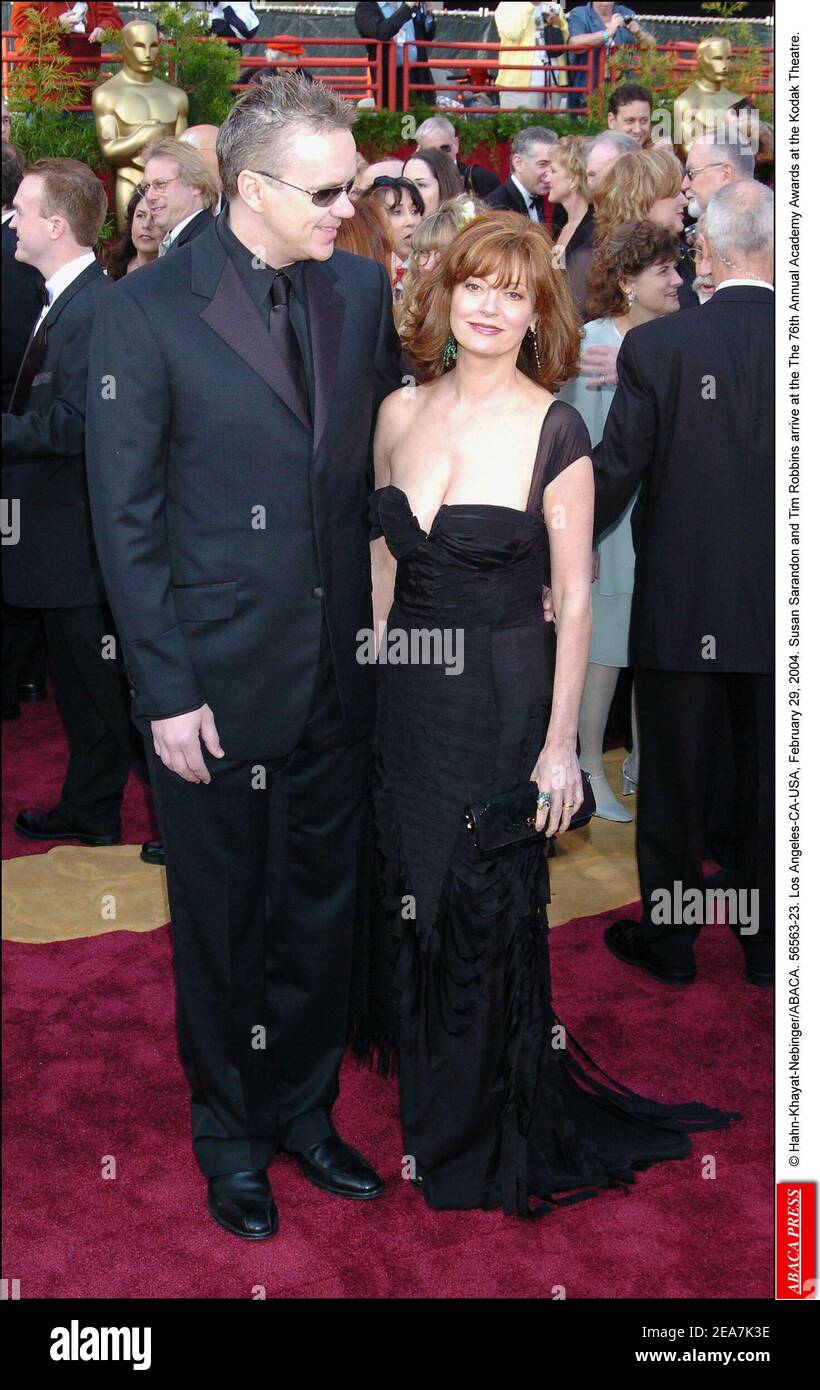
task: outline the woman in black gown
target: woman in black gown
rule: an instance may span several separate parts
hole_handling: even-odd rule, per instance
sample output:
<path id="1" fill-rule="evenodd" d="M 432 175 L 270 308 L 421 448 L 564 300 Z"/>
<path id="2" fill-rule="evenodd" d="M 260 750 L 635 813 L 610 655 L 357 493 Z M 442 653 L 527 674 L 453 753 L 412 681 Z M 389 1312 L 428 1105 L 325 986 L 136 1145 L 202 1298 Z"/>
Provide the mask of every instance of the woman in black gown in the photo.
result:
<path id="1" fill-rule="evenodd" d="M 582 793 L 576 746 L 577 717 L 588 653 L 593 492 L 589 437 L 579 413 L 550 394 L 576 372 L 581 329 L 544 230 L 510 212 L 479 215 L 454 241 L 424 286 L 403 331 L 419 384 L 394 392 L 381 407 L 375 439 L 376 489 L 372 499 L 375 628 L 383 637 L 374 774 L 374 804 L 380 904 L 371 959 L 371 996 L 356 1028 L 359 1050 L 396 1045 L 405 1164 L 431 1208 L 495 1208 L 524 1215 L 634 1180 L 634 1170 L 690 1152 L 689 1130 L 723 1128 L 732 1117 L 698 1103 L 666 1106 L 636 1094 L 603 1073 L 558 1020 L 551 1006 L 546 909 L 550 890 L 543 842 L 481 858 L 464 828 L 464 804 L 534 781 L 552 798 L 537 820 L 549 835 L 563 832 Z M 542 589 L 551 583 L 558 632 L 543 620 Z"/>

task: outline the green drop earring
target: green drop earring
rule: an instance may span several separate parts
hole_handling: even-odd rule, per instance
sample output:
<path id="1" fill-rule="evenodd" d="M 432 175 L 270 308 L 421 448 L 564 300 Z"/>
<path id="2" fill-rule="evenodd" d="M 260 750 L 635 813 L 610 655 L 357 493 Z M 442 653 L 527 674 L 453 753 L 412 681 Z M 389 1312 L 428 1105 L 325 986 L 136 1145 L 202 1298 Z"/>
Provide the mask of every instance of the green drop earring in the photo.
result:
<path id="1" fill-rule="evenodd" d="M 457 357 L 457 343 L 452 332 L 449 332 L 443 353 L 442 360 L 445 367 L 451 366 L 455 361 Z"/>

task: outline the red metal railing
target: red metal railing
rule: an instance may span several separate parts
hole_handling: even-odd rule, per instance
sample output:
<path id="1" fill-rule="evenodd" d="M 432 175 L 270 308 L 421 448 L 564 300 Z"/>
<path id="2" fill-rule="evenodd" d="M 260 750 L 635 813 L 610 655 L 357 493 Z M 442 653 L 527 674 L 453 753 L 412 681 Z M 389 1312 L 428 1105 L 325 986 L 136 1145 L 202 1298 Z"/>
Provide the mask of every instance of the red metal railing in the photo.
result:
<path id="1" fill-rule="evenodd" d="M 443 92 L 472 93 L 542 93 L 545 113 L 562 111 L 561 100 L 573 95 L 573 113 L 580 116 L 589 113 L 589 99 L 600 84 L 595 82 L 596 55 L 600 55 L 605 63 L 604 80 L 610 80 L 611 73 L 630 56 L 630 49 L 613 50 L 603 56 L 600 47 L 569 48 L 565 45 L 516 46 L 516 55 L 534 55 L 529 61 L 500 63 L 498 55 L 502 50 L 509 53 L 511 46 L 498 43 L 473 43 L 418 39 L 419 62 L 431 71 L 431 80 L 427 82 L 402 82 L 402 110 L 411 108 L 413 94 L 434 97 Z M 696 43 L 687 41 L 658 45 L 653 51 L 658 54 L 671 53 L 675 58 L 670 75 L 686 79 L 696 68 Z M 555 67 L 544 69 L 544 82 L 519 86 L 497 82 L 498 71 L 531 73 L 533 68 L 541 67 L 545 56 Z M 384 44 L 387 49 L 388 91 L 391 97 L 390 109 L 396 109 L 396 96 L 399 90 L 396 44 Z M 768 95 L 773 92 L 772 77 L 773 47 L 759 49 L 767 62 L 766 82 L 756 84 L 749 94 Z M 467 77 L 456 82 L 436 82 L 432 75 L 436 69 L 456 70 L 464 67 Z M 576 85 L 560 85 L 556 79 L 556 70 L 566 74 L 583 72 L 585 81 Z M 477 114 L 495 113 L 498 104 L 474 105 L 467 109 Z M 487 69 L 486 81 L 471 80 L 470 68 Z M 428 50 L 447 49 L 449 55 L 446 59 L 429 56 Z M 475 60 L 471 63 L 459 62 L 461 53 Z M 749 49 L 736 48 L 735 55 L 747 54 Z M 493 81 L 489 73 L 497 74 Z"/>
<path id="2" fill-rule="evenodd" d="M 306 56 L 295 56 L 269 63 L 265 56 L 244 58 L 243 68 L 273 67 L 285 70 L 301 67 L 350 100 L 372 97 L 377 106 L 386 87 L 387 110 L 409 109 L 413 100 L 425 95 L 430 99 L 445 93 L 543 93 L 545 113 L 561 111 L 572 94 L 572 113 L 582 116 L 589 113 L 589 100 L 595 90 L 596 55 L 602 55 L 599 47 L 569 49 L 564 45 L 521 47 L 515 51 L 524 59 L 521 63 L 499 62 L 502 44 L 415 39 L 421 62 L 430 70 L 430 82 L 399 81 L 396 43 L 375 43 L 375 58 L 366 56 L 309 56 L 311 47 L 366 49 L 372 41 L 350 36 L 340 38 L 312 37 L 294 39 L 307 50 Z M 560 72 L 585 75 L 578 86 L 559 85 L 553 68 L 544 68 L 544 84 L 517 86 L 497 81 L 498 70 L 530 73 L 546 56 L 552 63 L 561 58 Z M 657 46 L 655 53 L 673 53 L 672 74 L 684 79 L 694 71 L 696 43 L 686 41 Z M 9 66 L 37 63 L 36 56 L 15 53 L 9 42 L 17 37 L 7 30 L 2 32 L 2 87 L 6 95 Z M 765 80 L 754 87 L 749 96 L 772 94 L 773 47 L 760 49 L 768 64 Z M 101 55 L 72 64 L 73 73 L 112 62 L 113 54 Z M 436 82 L 433 74 L 438 70 L 450 71 L 464 69 L 465 78 L 453 81 Z M 467 109 L 474 114 L 497 113 L 498 105 L 489 101 L 485 104 L 471 104 Z M 607 65 L 605 74 L 608 79 L 614 63 L 622 62 L 627 53 L 617 50 L 603 58 Z M 257 48 L 264 40 L 222 39 L 240 49 L 248 44 Z M 435 50 L 447 50 L 447 57 L 435 57 Z M 486 70 L 482 81 L 475 74 L 476 69 Z M 89 111 L 88 104 L 69 109 Z M 746 49 L 735 49 L 736 54 L 746 53 Z"/>
<path id="3" fill-rule="evenodd" d="M 319 80 L 352 101 L 372 96 L 378 105 L 382 88 L 383 64 L 383 45 L 378 45 L 375 58 L 372 62 L 367 55 L 368 41 L 357 37 L 331 38 L 298 38 L 298 43 L 307 48 L 313 47 L 356 48 L 362 50 L 361 56 L 300 56 L 270 64 L 266 57 L 249 57 L 242 62 L 243 69 L 274 66 L 283 69 L 302 68 L 315 74 Z M 36 56 L 16 52 L 13 45 L 18 36 L 9 31 L 2 31 L 2 90 L 5 98 L 8 88 L 8 74 L 11 67 L 23 67 L 38 63 Z M 69 70 L 72 75 L 116 61 L 116 54 L 110 53 L 82 59 L 71 63 Z M 226 39 L 221 41 L 239 47 L 248 42 L 259 47 L 259 41 Z M 66 108 L 77 111 L 90 111 L 90 106 L 86 104 Z M 239 84 L 234 84 L 235 89 L 240 90 Z"/>

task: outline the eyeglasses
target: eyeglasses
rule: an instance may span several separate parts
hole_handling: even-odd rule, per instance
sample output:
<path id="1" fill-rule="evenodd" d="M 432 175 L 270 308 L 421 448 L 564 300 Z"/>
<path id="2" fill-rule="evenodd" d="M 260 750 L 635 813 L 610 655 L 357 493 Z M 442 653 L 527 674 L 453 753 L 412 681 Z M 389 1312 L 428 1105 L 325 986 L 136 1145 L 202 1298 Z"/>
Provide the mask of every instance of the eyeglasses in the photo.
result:
<path id="1" fill-rule="evenodd" d="M 684 170 L 684 177 L 688 177 L 690 180 L 697 174 L 709 168 L 714 168 L 721 167 L 728 164 L 728 161 L 715 161 L 704 166 L 700 166 L 693 168 L 686 167 Z"/>
<path id="2" fill-rule="evenodd" d="M 250 172 L 276 181 L 303 193 L 310 197 L 313 203 L 317 206 L 325 208 L 336 202 L 343 193 L 349 196 L 356 179 L 352 179 L 342 186 L 336 186 L 313 191 L 307 190 L 261 170 L 248 170 Z"/>
<path id="3" fill-rule="evenodd" d="M 156 180 L 144 183 L 138 186 L 138 191 L 143 197 L 153 189 L 160 195 L 164 193 L 169 184 L 179 180 L 179 176 L 174 176 L 173 178 Z"/>

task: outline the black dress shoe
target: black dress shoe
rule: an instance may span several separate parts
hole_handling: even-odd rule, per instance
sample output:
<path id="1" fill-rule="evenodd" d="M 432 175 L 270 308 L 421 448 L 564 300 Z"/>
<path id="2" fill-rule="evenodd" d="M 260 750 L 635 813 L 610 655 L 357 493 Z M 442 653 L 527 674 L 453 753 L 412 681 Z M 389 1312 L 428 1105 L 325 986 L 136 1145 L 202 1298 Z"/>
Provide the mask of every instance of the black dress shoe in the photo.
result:
<path id="1" fill-rule="evenodd" d="M 384 1184 L 379 1176 L 358 1152 L 344 1142 L 337 1133 L 301 1150 L 285 1150 L 299 1159 L 304 1174 L 313 1185 L 334 1195 L 359 1200 L 369 1200 L 384 1194 Z"/>
<path id="2" fill-rule="evenodd" d="M 150 840 L 142 844 L 140 855 L 140 859 L 147 864 L 161 866 L 165 866 L 165 854 L 164 845 L 161 840 Z"/>
<path id="3" fill-rule="evenodd" d="M 34 682 L 22 681 L 18 685 L 18 697 L 20 701 L 35 703 L 44 701 L 46 698 L 46 691 L 45 686 Z"/>
<path id="4" fill-rule="evenodd" d="M 644 970 L 657 980 L 672 986 L 682 986 L 694 983 L 696 976 L 695 970 L 680 972 L 670 971 L 660 960 L 646 943 L 640 934 L 639 923 L 626 919 L 622 919 L 611 924 L 605 929 L 604 940 L 607 947 L 614 956 L 624 963 Z"/>
<path id="5" fill-rule="evenodd" d="M 18 833 L 32 839 L 46 841 L 70 841 L 93 847 L 113 846 L 120 843 L 121 836 L 119 827 L 115 834 L 101 834 L 89 832 L 81 827 L 70 824 L 56 809 L 42 812 L 21 811 L 14 820 L 14 827 Z"/>
<path id="6" fill-rule="evenodd" d="M 216 1222 L 231 1234 L 246 1240 L 263 1240 L 275 1236 L 279 1227 L 278 1213 L 266 1171 L 262 1169 L 212 1177 L 208 1181 L 207 1207 Z"/>
<path id="7" fill-rule="evenodd" d="M 19 703 L 13 702 L 2 706 L 2 721 L 5 722 L 16 720 L 21 717 L 21 709 Z"/>

